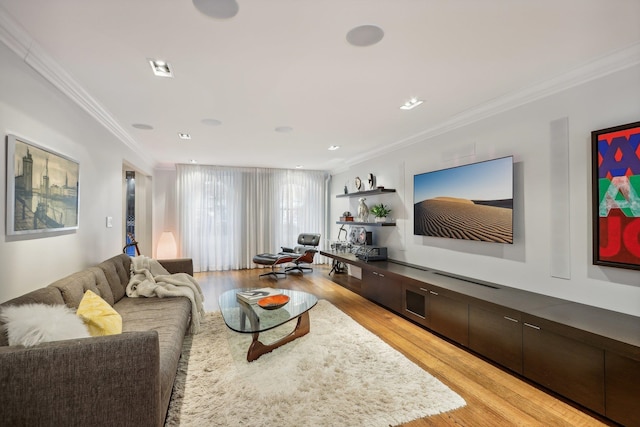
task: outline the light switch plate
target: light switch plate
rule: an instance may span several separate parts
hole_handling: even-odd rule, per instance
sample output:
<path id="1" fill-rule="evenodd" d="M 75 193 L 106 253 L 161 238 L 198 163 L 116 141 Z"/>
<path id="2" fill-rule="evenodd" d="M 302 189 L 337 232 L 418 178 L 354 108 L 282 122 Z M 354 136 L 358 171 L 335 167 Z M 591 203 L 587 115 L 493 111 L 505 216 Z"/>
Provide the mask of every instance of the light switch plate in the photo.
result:
<path id="1" fill-rule="evenodd" d="M 106 227 L 108 228 L 112 228 L 113 226 L 113 218 L 111 216 L 107 216 L 106 219 Z"/>

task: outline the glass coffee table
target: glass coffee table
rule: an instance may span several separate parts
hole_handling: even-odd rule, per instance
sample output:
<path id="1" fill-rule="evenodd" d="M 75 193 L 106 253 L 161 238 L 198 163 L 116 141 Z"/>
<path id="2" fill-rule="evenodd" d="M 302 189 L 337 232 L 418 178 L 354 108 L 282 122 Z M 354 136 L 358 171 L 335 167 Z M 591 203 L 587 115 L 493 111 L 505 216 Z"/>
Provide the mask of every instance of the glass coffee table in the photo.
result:
<path id="1" fill-rule="evenodd" d="M 222 294 L 219 299 L 219 304 L 222 316 L 227 326 L 234 331 L 241 333 L 252 333 L 253 339 L 247 354 L 247 360 L 250 362 L 271 351 L 308 333 L 310 329 L 309 310 L 316 305 L 317 299 L 314 295 L 301 291 L 282 289 L 277 289 L 290 298 L 288 303 L 281 307 L 274 310 L 267 310 L 262 308 L 255 303 L 251 304 L 238 299 L 235 294 L 239 291 L 245 291 L 249 289 L 233 289 Z M 284 324 L 297 318 L 297 325 L 291 333 L 271 344 L 264 344 L 258 340 L 260 333 Z"/>

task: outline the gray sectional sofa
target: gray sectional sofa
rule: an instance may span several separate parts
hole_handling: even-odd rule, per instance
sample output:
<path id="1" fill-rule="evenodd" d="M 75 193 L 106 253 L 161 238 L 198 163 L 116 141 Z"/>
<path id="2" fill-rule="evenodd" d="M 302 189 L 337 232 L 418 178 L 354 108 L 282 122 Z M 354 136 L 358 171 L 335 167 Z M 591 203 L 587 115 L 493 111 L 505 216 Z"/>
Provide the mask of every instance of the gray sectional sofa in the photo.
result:
<path id="1" fill-rule="evenodd" d="M 123 334 L 43 343 L 33 347 L 9 346 L 4 329 L 0 335 L 0 425 L 20 426 L 163 426 L 185 335 L 188 331 L 191 314 L 191 301 L 186 297 L 164 298 L 128 298 L 125 291 L 129 278 L 131 259 L 126 255 L 122 254 L 0 305 L 20 305 L 30 303 L 63 304 L 76 309 L 86 290 L 91 290 L 102 297 L 123 317 Z M 160 261 L 170 273 L 184 272 L 193 275 L 193 265 L 190 259 Z"/>

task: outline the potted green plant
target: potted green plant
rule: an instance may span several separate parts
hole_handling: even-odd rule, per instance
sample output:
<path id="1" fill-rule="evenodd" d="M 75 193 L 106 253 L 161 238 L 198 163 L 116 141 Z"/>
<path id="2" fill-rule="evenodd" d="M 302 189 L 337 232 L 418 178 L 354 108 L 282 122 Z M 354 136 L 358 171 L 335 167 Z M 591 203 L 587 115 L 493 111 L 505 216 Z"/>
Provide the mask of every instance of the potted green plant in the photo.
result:
<path id="1" fill-rule="evenodd" d="M 391 209 L 387 206 L 381 203 L 379 204 L 373 205 L 369 210 L 375 217 L 375 222 L 386 222 L 388 214 L 392 213 L 391 212 Z"/>

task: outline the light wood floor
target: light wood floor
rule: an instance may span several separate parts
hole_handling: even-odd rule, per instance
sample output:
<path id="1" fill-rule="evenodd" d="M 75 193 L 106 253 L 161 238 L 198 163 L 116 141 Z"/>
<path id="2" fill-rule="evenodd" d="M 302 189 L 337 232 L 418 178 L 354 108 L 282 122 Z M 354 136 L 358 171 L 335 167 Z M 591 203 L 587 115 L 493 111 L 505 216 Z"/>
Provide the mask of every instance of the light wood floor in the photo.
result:
<path id="1" fill-rule="evenodd" d="M 300 290 L 312 293 L 320 299 L 326 299 L 437 378 L 464 398 L 468 405 L 463 408 L 443 414 L 413 421 L 402 426 L 409 427 L 444 426 L 496 427 L 501 426 L 615 426 L 616 424 L 541 390 L 534 385 L 433 334 L 419 326 L 334 283 L 328 275 L 329 265 L 314 266 L 314 273 L 290 274 L 278 280 L 268 277 L 258 278 L 259 274 L 268 270 L 258 269 L 224 272 L 195 273 L 196 277 L 201 285 L 205 298 L 205 307 L 208 312 L 218 310 L 218 296 L 226 290 L 245 287 L 276 287 Z"/>

